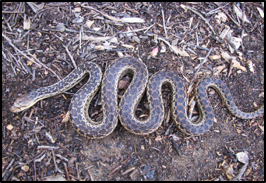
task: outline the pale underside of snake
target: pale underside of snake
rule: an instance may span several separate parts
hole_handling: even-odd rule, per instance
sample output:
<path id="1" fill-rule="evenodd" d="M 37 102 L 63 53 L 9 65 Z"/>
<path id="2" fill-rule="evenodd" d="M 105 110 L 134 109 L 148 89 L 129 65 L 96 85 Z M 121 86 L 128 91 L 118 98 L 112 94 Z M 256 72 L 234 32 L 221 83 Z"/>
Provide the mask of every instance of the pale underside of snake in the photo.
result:
<path id="1" fill-rule="evenodd" d="M 171 100 L 171 112 L 172 118 L 178 128 L 186 134 L 199 135 L 204 133 L 212 127 L 214 119 L 214 112 L 208 99 L 207 88 L 211 87 L 217 91 L 229 111 L 238 118 L 249 119 L 259 116 L 264 113 L 264 105 L 255 111 L 249 113 L 243 112 L 237 108 L 228 88 L 220 79 L 211 77 L 202 79 L 195 87 L 197 104 L 200 116 L 196 122 L 192 122 L 187 115 L 187 110 L 185 84 L 178 76 L 177 74 L 171 71 L 160 71 L 156 73 L 149 79 L 146 65 L 141 61 L 132 57 L 128 57 L 119 59 L 110 64 L 103 76 L 100 67 L 96 64 L 92 62 L 86 62 L 81 64 L 63 79 L 50 86 L 45 87 L 34 90 L 28 94 L 18 98 L 10 109 L 13 112 L 19 112 L 28 109 L 40 100 L 59 94 L 71 88 L 82 80 L 89 73 L 89 78 L 86 84 L 75 93 L 70 103 L 71 121 L 76 129 L 85 136 L 92 139 L 105 137 L 114 131 L 119 118 L 122 125 L 129 131 L 135 134 L 142 135 L 150 134 L 158 129 L 162 123 L 164 118 L 164 110 L 162 95 L 162 85 L 167 84 L 171 90 L 172 95 Z M 93 121 L 88 114 L 89 105 L 100 87 L 101 82 L 102 84 L 101 92 L 103 105 L 102 104 L 103 118 L 100 122 Z M 140 120 L 136 117 L 135 112 L 136 108 L 143 96 L 146 88 L 150 112 L 149 117 L 145 120 Z M 122 97 L 118 105 L 118 81 L 127 73 L 133 74 L 133 78 L 129 86 Z"/>

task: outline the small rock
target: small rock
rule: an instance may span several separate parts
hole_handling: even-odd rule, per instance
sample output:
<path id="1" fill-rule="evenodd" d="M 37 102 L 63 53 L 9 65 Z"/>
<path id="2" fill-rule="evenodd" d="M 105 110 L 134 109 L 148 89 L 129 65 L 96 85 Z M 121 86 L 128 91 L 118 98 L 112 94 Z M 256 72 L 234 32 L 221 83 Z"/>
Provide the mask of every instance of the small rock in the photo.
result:
<path id="1" fill-rule="evenodd" d="M 149 171 L 146 175 L 146 177 L 150 179 L 150 180 L 153 179 L 155 171 L 156 170 L 153 170 Z"/>
<path id="2" fill-rule="evenodd" d="M 151 167 L 149 163 L 144 167 L 143 172 L 144 173 L 150 169 Z"/>

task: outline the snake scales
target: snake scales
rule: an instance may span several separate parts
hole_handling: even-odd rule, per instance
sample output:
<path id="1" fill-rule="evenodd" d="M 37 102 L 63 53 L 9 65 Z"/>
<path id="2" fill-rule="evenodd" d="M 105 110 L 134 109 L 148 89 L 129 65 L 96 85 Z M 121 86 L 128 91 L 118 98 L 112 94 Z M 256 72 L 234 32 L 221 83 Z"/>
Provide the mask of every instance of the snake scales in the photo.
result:
<path id="1" fill-rule="evenodd" d="M 197 103 L 199 108 L 200 116 L 196 123 L 192 123 L 187 116 L 187 110 L 185 86 L 183 82 L 176 73 L 169 71 L 160 71 L 156 73 L 148 80 L 148 71 L 146 65 L 139 60 L 131 57 L 127 57 L 116 61 L 109 65 L 103 77 L 100 67 L 96 64 L 92 62 L 86 62 L 80 65 L 67 76 L 63 80 L 59 81 L 52 85 L 34 90 L 28 94 L 18 98 L 10 109 L 13 112 L 19 112 L 29 108 L 42 99 L 56 95 L 68 90 L 78 83 L 88 74 L 90 75 L 89 79 L 85 85 L 75 93 L 70 105 L 71 121 L 76 129 L 84 135 L 90 138 L 101 138 L 110 134 L 115 128 L 119 118 L 121 123 L 126 129 L 135 134 L 143 135 L 151 133 L 158 129 L 163 120 L 164 112 L 162 93 L 162 84 L 169 84 L 172 94 L 171 113 L 176 126 L 184 132 L 188 134 L 199 135 L 204 133 L 212 127 L 214 119 L 214 114 L 207 95 L 207 88 L 212 87 L 219 93 L 229 111 L 237 117 L 244 119 L 249 119 L 254 118 L 264 113 L 264 105 L 254 112 L 248 113 L 243 112 L 238 109 L 227 87 L 220 79 L 214 78 L 204 78 L 195 86 Z M 103 102 L 102 108 L 103 110 L 103 119 L 99 122 L 95 122 L 89 117 L 88 112 L 89 105 L 100 86 L 102 80 L 102 86 L 101 91 Z M 149 118 L 143 121 L 137 119 L 134 112 L 144 93 L 146 86 L 150 113 Z M 117 98 L 118 92 L 118 82 L 127 72 L 135 74 L 128 88 L 118 104 Z"/>

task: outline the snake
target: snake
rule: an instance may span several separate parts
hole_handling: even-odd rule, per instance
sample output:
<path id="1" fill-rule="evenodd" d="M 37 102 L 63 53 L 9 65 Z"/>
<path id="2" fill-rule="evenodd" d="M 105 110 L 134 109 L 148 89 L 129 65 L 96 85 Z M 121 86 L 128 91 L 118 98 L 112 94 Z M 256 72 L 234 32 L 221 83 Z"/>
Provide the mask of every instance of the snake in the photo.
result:
<path id="1" fill-rule="evenodd" d="M 231 94 L 225 83 L 220 79 L 216 77 L 205 77 L 199 80 L 194 88 L 196 95 L 197 106 L 199 111 L 199 117 L 195 123 L 187 117 L 187 95 L 184 81 L 175 72 L 163 70 L 157 72 L 149 78 L 147 66 L 139 59 L 132 57 L 125 57 L 113 61 L 107 68 L 103 75 L 100 67 L 95 62 L 85 62 L 81 64 L 71 72 L 66 77 L 52 85 L 33 90 L 27 94 L 16 99 L 10 110 L 15 113 L 23 111 L 29 108 L 40 100 L 57 95 L 70 89 L 82 80 L 85 76 L 89 75 L 88 81 L 74 94 L 69 107 L 71 122 L 78 132 L 91 139 L 97 139 L 105 137 L 113 132 L 119 120 L 124 128 L 136 135 L 147 135 L 157 130 L 161 125 L 164 119 L 165 109 L 162 94 L 162 86 L 166 84 L 170 88 L 171 94 L 171 115 L 174 122 L 181 131 L 188 135 L 201 135 L 208 131 L 213 125 L 215 115 L 208 97 L 207 89 L 211 87 L 219 94 L 227 108 L 234 116 L 243 119 L 250 119 L 255 118 L 264 113 L 264 105 L 252 112 L 243 112 L 237 107 Z M 93 121 L 88 113 L 89 106 L 93 98 L 101 87 L 101 95 L 103 116 L 101 121 Z M 138 119 L 135 113 L 137 107 L 145 92 L 146 91 L 150 113 L 146 120 Z M 128 73 L 133 75 L 132 80 L 121 98 L 120 103 L 118 103 L 118 88 L 119 80 Z"/>

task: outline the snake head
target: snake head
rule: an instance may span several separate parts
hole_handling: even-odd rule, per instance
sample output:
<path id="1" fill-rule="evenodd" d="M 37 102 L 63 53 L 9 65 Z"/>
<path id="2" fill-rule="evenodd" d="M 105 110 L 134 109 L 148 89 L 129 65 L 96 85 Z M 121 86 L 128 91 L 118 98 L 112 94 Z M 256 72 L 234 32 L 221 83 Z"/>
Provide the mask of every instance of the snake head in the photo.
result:
<path id="1" fill-rule="evenodd" d="M 12 106 L 11 105 L 10 111 L 14 113 L 20 112 L 29 108 L 35 104 L 36 102 L 29 97 L 30 96 L 30 92 L 29 94 L 24 95 L 16 99 L 16 100 Z"/>

